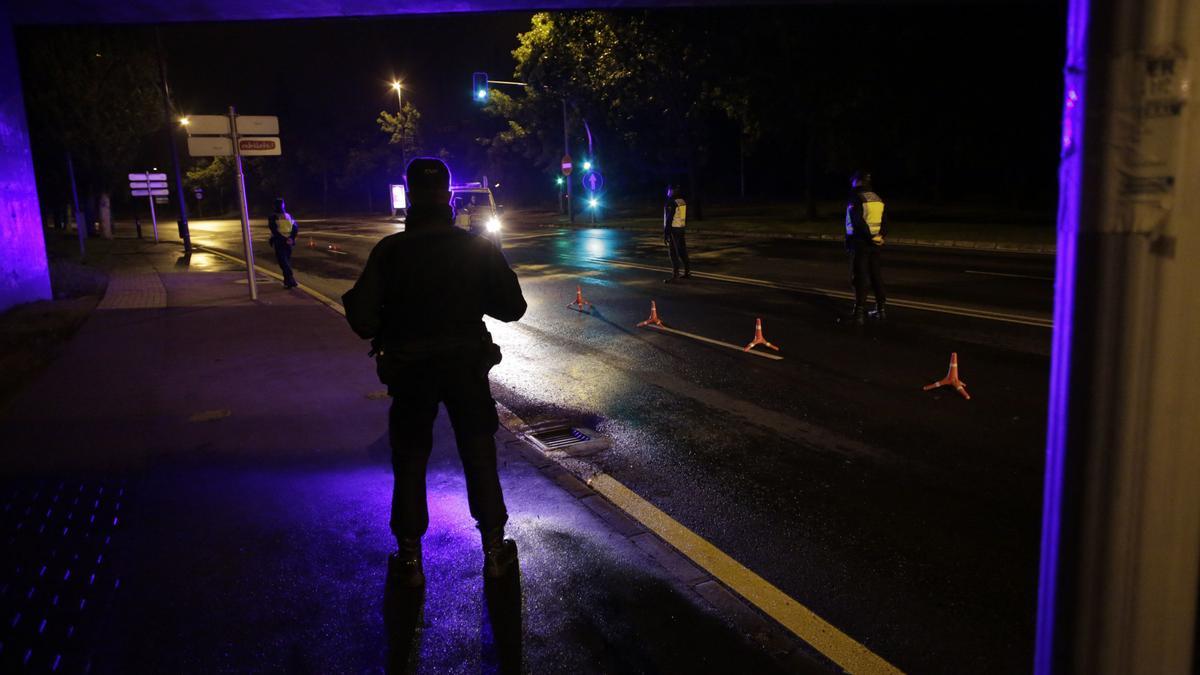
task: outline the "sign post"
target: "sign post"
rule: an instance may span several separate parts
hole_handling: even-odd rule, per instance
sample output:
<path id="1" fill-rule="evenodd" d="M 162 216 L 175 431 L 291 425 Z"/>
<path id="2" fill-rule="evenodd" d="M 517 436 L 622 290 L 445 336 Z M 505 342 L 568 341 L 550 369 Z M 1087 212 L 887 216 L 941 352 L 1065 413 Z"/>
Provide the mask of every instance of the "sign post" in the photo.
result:
<path id="1" fill-rule="evenodd" d="M 163 197 L 169 195 L 166 173 L 148 173 L 128 173 L 129 184 L 132 197 L 148 197 L 154 235 L 155 243 L 159 243 L 155 205 L 156 197 Z"/>
<path id="2" fill-rule="evenodd" d="M 252 234 L 250 230 L 248 208 L 244 180 L 241 145 L 238 133 L 236 112 L 234 106 L 229 107 L 229 118 L 231 127 L 231 138 L 234 155 L 242 224 L 244 249 L 247 266 L 247 280 L 251 299 L 257 300 L 256 278 Z"/>
<path id="3" fill-rule="evenodd" d="M 247 282 L 251 299 L 258 300 L 253 245 L 242 161 L 242 156 L 281 156 L 278 118 L 274 116 L 238 116 L 234 106 L 230 106 L 227 115 L 203 115 L 190 117 L 188 145 L 191 156 L 230 156 L 234 158 L 241 216 L 243 245 L 247 269 Z M 202 199 L 203 193 L 197 188 L 196 200 Z"/>

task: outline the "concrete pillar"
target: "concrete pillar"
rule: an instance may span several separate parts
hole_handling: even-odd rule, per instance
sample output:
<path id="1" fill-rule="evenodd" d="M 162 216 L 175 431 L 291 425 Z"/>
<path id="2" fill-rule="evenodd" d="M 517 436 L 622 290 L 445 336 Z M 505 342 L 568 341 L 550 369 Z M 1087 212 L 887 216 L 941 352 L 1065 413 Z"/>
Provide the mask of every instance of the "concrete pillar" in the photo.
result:
<path id="1" fill-rule="evenodd" d="M 20 303 L 50 298 L 51 293 L 44 240 L 20 78 L 12 29 L 5 0 L 0 0 L 0 311 Z"/>
<path id="2" fill-rule="evenodd" d="M 1200 270 L 1200 99 L 1194 89 L 1200 77 L 1200 4 L 1194 0 L 1071 0 L 1068 34 L 1056 300 L 1035 673 L 1188 675 L 1197 671 L 1197 599 L 1200 568 Z"/>

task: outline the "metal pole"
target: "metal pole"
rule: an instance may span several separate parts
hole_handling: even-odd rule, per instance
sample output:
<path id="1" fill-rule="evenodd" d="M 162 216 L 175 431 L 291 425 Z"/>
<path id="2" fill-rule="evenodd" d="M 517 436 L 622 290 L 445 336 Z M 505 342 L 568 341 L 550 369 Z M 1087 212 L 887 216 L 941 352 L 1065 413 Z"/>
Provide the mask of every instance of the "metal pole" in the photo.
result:
<path id="1" fill-rule="evenodd" d="M 402 93 L 402 86 L 396 86 L 398 101 L 398 114 L 397 119 L 401 129 L 401 167 L 405 169 L 405 162 L 406 126 L 403 118 Z M 390 194 L 389 199 L 390 202 Z"/>
<path id="2" fill-rule="evenodd" d="M 566 99 L 564 97 L 561 101 L 562 105 L 563 121 L 564 156 L 569 156 L 569 132 Z M 572 190 L 570 176 L 565 176 L 567 191 L 567 210 L 569 223 L 574 224 L 574 202 L 572 198 Z"/>
<path id="3" fill-rule="evenodd" d="M 179 212 L 178 227 L 179 236 L 183 242 L 185 252 L 192 252 L 185 196 L 171 113 L 169 86 L 160 32 L 156 25 L 155 30 L 157 45 L 157 52 L 164 106 L 164 124 L 168 138 L 175 180 Z"/>
<path id="4" fill-rule="evenodd" d="M 69 150 L 66 155 L 76 221 L 78 236 L 81 262 L 86 258 L 85 244 L 87 235 L 85 227 L 85 218 L 81 212 L 80 207 L 72 156 Z"/>
<path id="5" fill-rule="evenodd" d="M 242 161 L 236 123 L 236 112 L 234 107 L 230 105 L 229 110 L 231 138 L 234 152 L 236 173 L 242 224 L 244 252 L 247 268 L 247 281 L 251 300 L 257 300 L 257 294 L 253 248 L 253 240 L 250 227 Z"/>
<path id="6" fill-rule="evenodd" d="M 154 235 L 155 244 L 159 243 L 159 238 L 157 226 L 156 213 L 154 200 L 155 200 L 154 194 L 150 194 L 148 198 L 150 207 L 150 212 L 152 219 L 152 224 Z M 147 188 L 147 191 L 152 193 L 151 189 Z M 150 175 L 148 171 L 146 175 Z M 146 185 L 150 185 L 148 181 Z"/>

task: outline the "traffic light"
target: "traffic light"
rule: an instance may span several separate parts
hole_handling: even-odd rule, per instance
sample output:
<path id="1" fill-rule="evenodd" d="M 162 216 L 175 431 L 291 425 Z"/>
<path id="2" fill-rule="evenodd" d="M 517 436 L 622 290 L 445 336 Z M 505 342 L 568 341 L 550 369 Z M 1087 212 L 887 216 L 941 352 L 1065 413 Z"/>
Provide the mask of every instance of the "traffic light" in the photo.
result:
<path id="1" fill-rule="evenodd" d="M 488 98 L 488 77 L 486 72 L 474 72 L 472 78 L 473 88 L 473 97 L 476 103 L 486 103 Z"/>
<path id="2" fill-rule="evenodd" d="M 585 171 L 590 171 L 592 167 L 592 163 L 588 160 L 584 160 L 582 164 L 582 169 Z"/>
<path id="3" fill-rule="evenodd" d="M 561 186 L 564 182 L 563 178 L 560 176 L 561 177 L 556 177 L 555 181 L 557 185 Z"/>

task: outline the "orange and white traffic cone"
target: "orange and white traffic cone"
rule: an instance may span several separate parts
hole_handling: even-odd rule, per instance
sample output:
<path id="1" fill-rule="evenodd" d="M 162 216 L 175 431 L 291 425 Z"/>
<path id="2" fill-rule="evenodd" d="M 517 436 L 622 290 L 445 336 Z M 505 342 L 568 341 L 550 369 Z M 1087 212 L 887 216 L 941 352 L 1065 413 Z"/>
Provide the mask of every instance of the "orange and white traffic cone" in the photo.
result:
<path id="1" fill-rule="evenodd" d="M 574 302 L 567 305 L 570 308 L 575 309 L 578 311 L 583 312 L 585 306 L 592 307 L 592 303 L 585 301 L 582 295 L 581 288 L 582 287 L 577 285 L 577 294 Z"/>
<path id="2" fill-rule="evenodd" d="M 948 374 L 943 378 L 933 383 L 924 386 L 923 389 L 927 391 L 945 386 L 953 386 L 957 392 L 967 400 L 971 398 L 969 394 L 966 390 L 966 383 L 959 379 L 958 370 L 958 361 L 956 352 L 952 352 L 951 357 Z"/>
<path id="3" fill-rule="evenodd" d="M 653 326 L 662 326 L 664 325 L 658 315 L 655 301 L 652 300 L 650 317 L 648 319 L 637 324 L 637 327 L 643 327 L 648 325 Z"/>
<path id="4" fill-rule="evenodd" d="M 755 334 L 753 340 L 742 350 L 747 352 L 757 345 L 762 345 L 779 352 L 779 348 L 765 339 L 762 330 L 762 322 L 761 318 L 756 318 Z"/>

